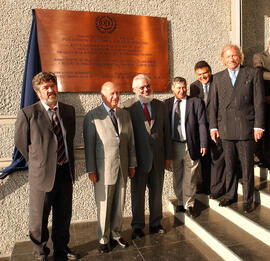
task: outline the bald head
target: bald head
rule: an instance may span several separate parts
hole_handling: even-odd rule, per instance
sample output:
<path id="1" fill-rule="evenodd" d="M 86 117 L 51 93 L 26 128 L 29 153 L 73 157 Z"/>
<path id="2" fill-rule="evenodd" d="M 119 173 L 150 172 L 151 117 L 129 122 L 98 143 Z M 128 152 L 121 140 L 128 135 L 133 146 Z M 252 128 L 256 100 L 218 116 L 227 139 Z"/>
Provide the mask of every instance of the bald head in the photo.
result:
<path id="1" fill-rule="evenodd" d="M 120 94 L 119 91 L 118 87 L 112 82 L 106 82 L 102 85 L 101 90 L 101 96 L 103 101 L 109 108 L 113 109 L 118 105 L 119 99 Z"/>

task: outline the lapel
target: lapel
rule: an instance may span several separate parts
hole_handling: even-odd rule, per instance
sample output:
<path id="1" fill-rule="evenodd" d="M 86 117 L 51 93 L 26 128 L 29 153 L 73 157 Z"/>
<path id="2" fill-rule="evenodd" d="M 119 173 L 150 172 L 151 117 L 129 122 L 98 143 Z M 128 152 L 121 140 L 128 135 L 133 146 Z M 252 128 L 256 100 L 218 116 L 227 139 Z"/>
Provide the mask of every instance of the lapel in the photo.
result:
<path id="1" fill-rule="evenodd" d="M 41 126 L 47 126 L 49 130 L 53 132 L 54 133 L 52 124 L 48 116 L 48 113 L 42 104 L 40 100 L 39 102 L 38 107 L 38 116 L 41 123 Z"/>
<path id="2" fill-rule="evenodd" d="M 186 104 L 185 119 L 185 123 L 187 121 L 188 115 L 189 114 L 191 110 L 191 106 L 190 97 L 188 96 L 186 96 Z"/>
<path id="3" fill-rule="evenodd" d="M 106 123 L 105 125 L 113 132 L 117 134 L 115 128 L 109 115 L 103 104 L 101 104 L 98 108 L 97 114 L 98 118 L 99 119 L 103 120 L 104 119 Z"/>
<path id="4" fill-rule="evenodd" d="M 116 111 L 118 126 L 119 134 L 119 136 L 122 130 L 122 124 L 124 124 L 123 114 L 120 108 L 118 107 L 116 107 Z"/>
<path id="5" fill-rule="evenodd" d="M 150 104 L 151 106 L 151 115 L 152 113 L 151 118 L 151 123 L 150 128 L 152 128 L 156 120 L 157 114 L 156 103 L 153 102 L 153 99 Z M 149 124 L 148 125 L 149 127 Z"/>
<path id="6" fill-rule="evenodd" d="M 234 86 L 232 86 L 232 85 L 228 70 L 227 71 L 226 69 L 227 73 L 230 83 L 230 87 L 231 85 L 232 90 L 229 97 L 230 97 L 230 99 L 227 104 L 228 107 L 230 104 L 234 99 L 237 95 L 237 94 L 240 90 L 241 86 L 241 83 L 244 82 L 245 74 L 244 74 L 242 66 L 241 66 L 239 70 L 239 72 L 236 79 Z"/>
<path id="7" fill-rule="evenodd" d="M 138 113 L 138 117 L 140 117 L 144 123 L 146 129 L 149 134 L 151 134 L 152 119 L 151 122 L 151 126 L 149 126 L 149 124 L 145 114 L 142 106 L 140 101 L 137 98 L 136 101 L 134 104 L 135 108 L 135 112 Z M 151 104 L 152 114 L 152 118 L 153 116 L 153 111 L 152 106 Z"/>

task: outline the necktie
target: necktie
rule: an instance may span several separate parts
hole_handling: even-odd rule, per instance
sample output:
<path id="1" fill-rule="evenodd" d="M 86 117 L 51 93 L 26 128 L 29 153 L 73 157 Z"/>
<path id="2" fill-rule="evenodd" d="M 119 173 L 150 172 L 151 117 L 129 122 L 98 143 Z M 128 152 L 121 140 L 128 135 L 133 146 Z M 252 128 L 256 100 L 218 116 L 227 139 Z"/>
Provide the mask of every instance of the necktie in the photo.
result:
<path id="1" fill-rule="evenodd" d="M 113 109 L 110 109 L 109 114 L 113 124 L 117 133 L 118 135 L 119 133 L 117 120 L 114 113 L 115 113 Z"/>
<path id="2" fill-rule="evenodd" d="M 205 85 L 203 86 L 204 92 L 204 101 L 206 105 L 208 98 L 208 94 L 207 85 Z"/>
<path id="3" fill-rule="evenodd" d="M 174 104 L 174 122 L 173 139 L 179 141 L 180 141 L 182 136 L 181 125 L 181 117 L 180 104 L 181 100 L 177 100 Z"/>
<path id="4" fill-rule="evenodd" d="M 148 121 L 149 125 L 151 125 L 151 119 L 147 106 L 148 105 L 144 103 L 144 112 Z"/>
<path id="5" fill-rule="evenodd" d="M 67 158 L 66 157 L 64 141 L 62 132 L 60 123 L 56 113 L 56 108 L 54 109 L 50 109 L 52 113 L 52 124 L 54 132 L 57 137 L 58 144 L 57 153 L 57 161 L 58 165 L 63 165 Z"/>
<path id="6" fill-rule="evenodd" d="M 231 75 L 231 82 L 233 86 L 234 86 L 236 79 L 236 71 L 234 70 L 232 70 L 231 73 L 230 77 Z"/>

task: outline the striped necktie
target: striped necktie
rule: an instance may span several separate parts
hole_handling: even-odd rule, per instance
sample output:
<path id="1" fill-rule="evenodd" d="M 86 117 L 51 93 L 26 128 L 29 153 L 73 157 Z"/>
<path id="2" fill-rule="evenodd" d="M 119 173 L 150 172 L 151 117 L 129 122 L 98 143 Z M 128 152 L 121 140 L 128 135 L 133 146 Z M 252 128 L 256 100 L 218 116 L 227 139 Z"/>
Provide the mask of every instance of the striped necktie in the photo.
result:
<path id="1" fill-rule="evenodd" d="M 56 113 L 56 108 L 52 109 L 49 110 L 52 112 L 52 124 L 54 132 L 57 137 L 58 144 L 57 153 L 57 164 L 61 166 L 66 161 L 67 157 L 66 157 L 64 141 L 62 132 L 60 123 Z"/>
<path id="2" fill-rule="evenodd" d="M 151 125 L 151 119 L 148 108 L 147 109 L 147 104 L 144 103 L 144 112 L 148 121 L 149 125 L 150 127 Z"/>

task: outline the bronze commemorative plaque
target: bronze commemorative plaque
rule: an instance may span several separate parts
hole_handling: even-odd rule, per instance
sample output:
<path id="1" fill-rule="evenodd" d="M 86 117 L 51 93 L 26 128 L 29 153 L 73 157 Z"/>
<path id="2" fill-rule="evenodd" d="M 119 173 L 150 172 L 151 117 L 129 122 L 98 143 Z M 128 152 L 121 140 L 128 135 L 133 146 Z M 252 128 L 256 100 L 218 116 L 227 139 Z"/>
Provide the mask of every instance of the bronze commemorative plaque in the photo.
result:
<path id="1" fill-rule="evenodd" d="M 167 18 L 130 15 L 77 11 L 55 10 L 35 9 L 37 24 L 38 43 L 41 61 L 42 71 L 51 71 L 57 74 L 58 81 L 59 92 L 99 92 L 102 84 L 107 81 L 112 81 L 119 85 L 121 92 L 128 92 L 132 90 L 131 86 L 133 77 L 137 74 L 142 73 L 148 75 L 151 80 L 151 84 L 155 92 L 163 92 L 168 91 L 169 82 L 168 61 L 168 43 Z"/>

